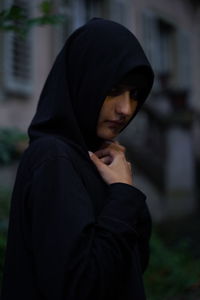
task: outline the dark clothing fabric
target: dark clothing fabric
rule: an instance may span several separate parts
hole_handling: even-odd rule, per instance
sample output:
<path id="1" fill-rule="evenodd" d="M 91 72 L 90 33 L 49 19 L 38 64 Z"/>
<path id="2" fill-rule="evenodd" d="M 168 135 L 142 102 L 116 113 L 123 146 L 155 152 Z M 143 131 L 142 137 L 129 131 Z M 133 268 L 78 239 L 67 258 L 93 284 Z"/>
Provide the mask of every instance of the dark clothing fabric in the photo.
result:
<path id="1" fill-rule="evenodd" d="M 142 271 L 146 268 L 149 252 L 148 246 L 151 224 L 150 218 L 143 193 L 136 188 L 126 184 L 118 183 L 108 186 L 104 183 L 93 165 L 80 156 L 71 146 L 54 137 L 37 139 L 23 156 L 16 180 L 13 197 L 10 220 L 9 236 L 4 279 L 2 300 L 19 299 L 39 300 L 44 299 L 91 300 L 120 299 L 145 299 L 142 277 Z"/>
<path id="2" fill-rule="evenodd" d="M 121 25 L 111 21 L 95 18 L 73 33 L 58 56 L 43 88 L 35 116 L 28 129 L 30 142 L 20 161 L 12 196 L 7 248 L 1 300 L 21 299 L 38 300 L 42 299 L 53 300 L 104 300 L 108 299 L 141 300 L 145 299 L 142 274 L 148 264 L 151 221 L 145 201 L 145 195 L 135 187 L 122 183 L 106 184 L 89 158 L 88 150 L 97 150 L 102 142 L 96 135 L 96 129 L 99 112 L 108 90 L 128 72 L 133 70 L 134 84 L 141 85 L 141 90 L 138 111 L 150 91 L 153 81 L 153 72 L 141 47 L 132 33 Z"/>

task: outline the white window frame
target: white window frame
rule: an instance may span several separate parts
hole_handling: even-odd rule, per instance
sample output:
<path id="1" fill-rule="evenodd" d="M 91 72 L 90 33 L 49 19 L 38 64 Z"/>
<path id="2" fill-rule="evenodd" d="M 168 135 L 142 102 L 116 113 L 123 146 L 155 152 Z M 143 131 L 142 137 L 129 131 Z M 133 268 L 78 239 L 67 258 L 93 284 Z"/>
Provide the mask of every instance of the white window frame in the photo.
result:
<path id="1" fill-rule="evenodd" d="M 13 59 L 12 44 L 16 34 L 15 32 L 9 32 L 9 31 L 4 33 L 3 57 L 3 86 L 5 90 L 6 91 L 10 93 L 23 95 L 24 96 L 28 96 L 31 94 L 33 86 L 32 87 L 33 75 L 33 52 L 32 41 L 33 37 L 31 32 L 29 32 L 27 36 L 28 42 L 30 45 L 29 50 L 30 48 L 29 58 L 30 56 L 29 67 L 29 73 L 30 71 L 29 78 L 26 79 L 28 80 L 17 78 L 13 75 L 13 69 L 12 67 Z M 13 0 L 6 0 L 4 7 L 6 9 L 10 8 L 13 3 Z M 32 11 L 31 1 L 26 3 L 31 6 L 30 7 L 30 11 Z"/>
<path id="2" fill-rule="evenodd" d="M 190 86 L 189 74 L 191 73 L 190 64 L 190 48 L 189 35 L 186 31 L 179 28 L 176 23 L 174 23 L 170 20 L 168 20 L 162 16 L 156 14 L 152 11 L 147 9 L 143 13 L 143 19 L 144 47 L 146 51 L 147 55 L 151 62 L 155 71 L 159 73 L 159 72 L 165 71 L 163 67 L 163 63 L 161 60 L 160 51 L 160 40 L 158 26 L 158 21 L 159 19 L 167 24 L 171 25 L 174 29 L 174 37 L 175 41 L 174 43 L 175 51 L 174 53 L 175 57 L 173 58 L 172 48 L 171 50 L 169 45 L 165 47 L 165 51 L 171 51 L 172 55 L 168 57 L 167 56 L 164 58 L 168 59 L 169 69 L 169 73 L 171 68 L 175 77 L 173 80 L 173 85 L 178 88 L 189 88 Z M 159 88 L 158 82 L 155 82 L 155 89 Z M 167 41 L 163 40 L 163 44 Z M 165 61 L 164 65 L 168 65 Z"/>
<path id="3" fill-rule="evenodd" d="M 58 53 L 63 45 L 63 44 L 71 33 L 77 28 L 84 24 L 85 22 L 85 18 L 84 1 L 80 0 L 70 0 L 68 4 L 64 4 L 62 0 L 60 0 L 57 5 L 57 13 L 63 15 L 68 19 L 69 23 L 69 27 L 65 29 L 65 25 L 66 27 L 68 25 L 64 23 L 63 25 L 58 27 L 57 30 L 55 27 L 55 50 L 54 48 L 55 53 Z"/>
<path id="4" fill-rule="evenodd" d="M 186 31 L 179 28 L 177 31 L 177 47 L 179 56 L 178 59 L 178 71 L 177 69 L 178 84 L 181 88 L 190 89 L 191 85 L 192 72 L 191 63 L 191 50 L 190 46 L 192 42 L 190 41 L 191 35 L 190 33 Z"/>
<path id="5" fill-rule="evenodd" d="M 60 0 L 60 4 L 58 6 L 58 13 L 63 14 L 70 20 L 69 23 L 70 23 L 69 30 L 66 34 L 66 38 L 67 40 L 67 35 L 71 34 L 74 30 L 83 25 L 88 21 L 88 12 L 85 10 L 87 9 L 85 4 L 86 4 L 84 0 L 70 0 L 68 4 L 66 5 L 62 3 L 62 0 Z M 89 19 L 93 18 L 94 17 L 101 17 L 101 5 L 103 5 L 104 4 L 102 0 L 101 1 L 97 1 L 91 2 L 91 5 L 89 13 Z M 57 39 L 57 45 L 55 51 L 58 52 L 63 44 L 64 40 L 63 39 L 63 32 L 64 28 L 62 25 L 59 29 L 60 33 L 56 36 L 59 36 L 59 39 Z"/>

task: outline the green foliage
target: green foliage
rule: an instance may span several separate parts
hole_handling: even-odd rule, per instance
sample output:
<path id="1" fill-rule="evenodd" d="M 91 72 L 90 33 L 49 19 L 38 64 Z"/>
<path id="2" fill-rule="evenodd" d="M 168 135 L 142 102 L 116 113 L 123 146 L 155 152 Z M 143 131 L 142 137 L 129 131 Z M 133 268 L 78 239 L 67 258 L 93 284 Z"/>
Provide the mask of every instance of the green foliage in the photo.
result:
<path id="1" fill-rule="evenodd" d="M 6 238 L 8 223 L 8 219 L 10 202 L 11 194 L 11 190 L 8 188 L 0 186 L 0 282 L 1 284 L 3 268 L 5 252 L 6 242 Z"/>
<path id="2" fill-rule="evenodd" d="M 46 24 L 54 25 L 62 23 L 66 20 L 65 19 L 64 15 L 59 14 L 54 14 L 52 13 L 53 9 L 53 2 L 51 1 L 42 1 L 39 6 L 40 10 L 41 16 L 33 18 L 29 18 L 26 13 L 24 9 L 18 6 L 14 5 L 9 8 L 9 9 L 1 11 L 0 14 L 0 30 L 7 31 L 13 31 L 18 33 L 22 36 L 24 37 L 31 28 L 36 25 L 48 25 Z"/>
<path id="3" fill-rule="evenodd" d="M 23 144 L 24 146 L 27 142 L 27 135 L 21 132 L 20 130 L 12 128 L 1 128 L 0 131 L 0 164 L 7 164 L 16 159 L 20 156 L 23 149 Z"/>
<path id="4" fill-rule="evenodd" d="M 39 8 L 40 6 L 40 11 L 45 15 L 50 15 L 53 9 L 53 3 L 50 1 L 44 1 L 40 4 Z"/>
<path id="5" fill-rule="evenodd" d="M 200 259 L 196 260 L 190 255 L 188 247 L 185 243 L 181 242 L 177 248 L 165 246 L 164 242 L 154 233 L 152 237 L 151 244 L 152 253 L 149 267 L 145 275 L 145 281 L 146 291 L 148 296 L 147 298 L 151 300 L 164 300 L 179 299 L 178 296 L 183 294 L 199 281 L 200 275 Z"/>
<path id="6" fill-rule="evenodd" d="M 11 191 L 10 188 L 5 188 L 7 187 L 0 186 L 0 229 L 7 226 L 4 226 L 4 225 L 8 218 L 10 202 L 11 195 Z"/>
<path id="7" fill-rule="evenodd" d="M 5 30 L 10 31 L 10 30 L 19 32 L 19 27 L 14 23 L 20 20 L 25 20 L 26 17 L 25 16 L 22 9 L 16 6 L 12 6 L 10 9 L 1 11 L 0 14 L 0 29 L 3 30 L 1 29 Z"/>
<path id="8" fill-rule="evenodd" d="M 3 270 L 4 262 L 5 253 L 6 243 L 6 236 L 5 232 L 1 232 L 0 230 L 0 284 L 2 281 Z"/>

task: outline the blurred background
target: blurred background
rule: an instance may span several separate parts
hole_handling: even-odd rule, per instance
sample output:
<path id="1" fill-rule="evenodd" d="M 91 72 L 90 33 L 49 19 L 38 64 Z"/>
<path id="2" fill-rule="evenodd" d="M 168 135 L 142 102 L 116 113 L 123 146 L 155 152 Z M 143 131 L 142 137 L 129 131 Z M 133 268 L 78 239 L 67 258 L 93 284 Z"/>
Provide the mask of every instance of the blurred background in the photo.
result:
<path id="1" fill-rule="evenodd" d="M 9 206 L 17 168 L 20 158 L 28 143 L 27 128 L 34 114 L 39 96 L 47 75 L 56 56 L 70 33 L 93 17 L 102 17 L 119 22 L 131 30 L 138 38 L 154 68 L 156 76 L 153 90 L 142 111 L 120 137 L 120 141 L 128 147 L 127 155 L 134 165 L 134 184 L 147 194 L 147 199 L 153 219 L 153 232 L 151 242 L 151 258 L 149 268 L 144 277 L 147 295 L 150 300 L 163 299 L 200 299 L 200 83 L 200 0 L 57 0 L 47 1 L 37 0 L 33 1 L 23 0 L 0 0 L 0 280 L 1 280 L 8 222 Z"/>

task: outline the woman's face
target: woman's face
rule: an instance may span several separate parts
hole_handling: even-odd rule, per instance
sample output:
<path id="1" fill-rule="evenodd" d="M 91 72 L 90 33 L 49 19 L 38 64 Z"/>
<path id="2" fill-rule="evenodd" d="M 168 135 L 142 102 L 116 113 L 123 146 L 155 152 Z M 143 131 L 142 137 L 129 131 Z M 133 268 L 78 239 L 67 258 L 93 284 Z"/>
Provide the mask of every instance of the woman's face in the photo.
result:
<path id="1" fill-rule="evenodd" d="M 118 91 L 114 88 L 111 92 L 105 99 L 100 111 L 97 126 L 97 136 L 103 139 L 107 140 L 111 140 L 115 138 L 121 131 L 126 125 L 132 117 L 136 110 L 137 104 L 138 103 L 135 99 L 136 89 L 132 90 L 126 90 Z"/>

